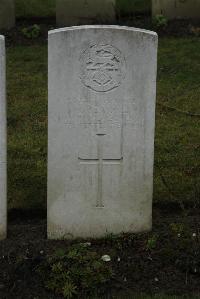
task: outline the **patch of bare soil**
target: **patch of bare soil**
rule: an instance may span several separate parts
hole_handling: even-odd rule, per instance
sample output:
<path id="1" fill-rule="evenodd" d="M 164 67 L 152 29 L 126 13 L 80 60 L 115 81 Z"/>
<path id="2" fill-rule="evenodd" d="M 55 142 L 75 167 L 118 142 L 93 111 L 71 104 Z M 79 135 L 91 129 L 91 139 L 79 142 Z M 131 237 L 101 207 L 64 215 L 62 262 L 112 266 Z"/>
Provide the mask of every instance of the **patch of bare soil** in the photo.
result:
<path id="1" fill-rule="evenodd" d="M 200 210 L 187 210 L 185 217 L 179 210 L 172 208 L 158 207 L 154 209 L 154 215 L 153 232 L 144 234 L 123 234 L 119 236 L 108 236 L 100 240 L 89 240 L 93 249 L 101 256 L 105 254 L 111 255 L 111 265 L 113 273 L 113 277 L 111 283 L 104 289 L 105 293 L 110 294 L 110 298 L 120 291 L 128 292 L 153 294 L 157 293 L 176 294 L 200 294 Z M 80 240 L 74 241 L 52 241 L 46 239 L 46 220 L 42 214 L 19 213 L 15 210 L 9 218 L 9 224 L 8 239 L 0 242 L 0 299 L 30 299 L 60 298 L 46 290 L 42 281 L 36 270 L 39 265 L 50 255 L 54 253 L 58 248 L 66 248 L 73 243 L 81 242 Z"/>

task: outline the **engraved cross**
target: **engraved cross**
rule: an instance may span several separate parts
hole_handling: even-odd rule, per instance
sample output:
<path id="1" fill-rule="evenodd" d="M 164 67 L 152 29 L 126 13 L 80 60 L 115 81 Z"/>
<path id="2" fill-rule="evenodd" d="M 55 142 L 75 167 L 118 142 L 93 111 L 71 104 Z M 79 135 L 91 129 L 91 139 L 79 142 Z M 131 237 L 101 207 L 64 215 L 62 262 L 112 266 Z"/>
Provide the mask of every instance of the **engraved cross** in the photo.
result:
<path id="1" fill-rule="evenodd" d="M 99 208 L 104 208 L 102 196 L 103 194 L 103 166 L 106 165 L 120 165 L 123 160 L 123 156 L 119 159 L 103 159 L 103 152 L 102 137 L 106 135 L 104 134 L 97 134 L 98 139 L 97 154 L 97 159 L 83 159 L 79 157 L 80 164 L 85 165 L 98 165 L 98 172 L 97 181 L 98 179 L 97 200 L 96 207 Z"/>

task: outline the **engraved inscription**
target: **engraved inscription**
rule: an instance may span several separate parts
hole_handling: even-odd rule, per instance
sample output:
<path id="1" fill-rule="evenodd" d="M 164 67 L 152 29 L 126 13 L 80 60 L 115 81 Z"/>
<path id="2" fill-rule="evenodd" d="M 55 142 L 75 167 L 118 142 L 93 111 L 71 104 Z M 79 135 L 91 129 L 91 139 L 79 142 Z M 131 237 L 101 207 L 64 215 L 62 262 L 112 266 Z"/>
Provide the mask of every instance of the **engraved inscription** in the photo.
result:
<path id="1" fill-rule="evenodd" d="M 104 92 L 109 91 L 119 86 L 125 76 L 125 67 L 126 69 L 125 59 L 120 51 L 116 48 L 110 45 L 97 44 L 99 45 L 93 45 L 83 52 L 80 59 L 81 63 L 81 79 L 83 84 L 87 87 L 95 91 L 100 92 Z"/>
<path id="2" fill-rule="evenodd" d="M 123 124 L 124 127 L 128 125 L 135 126 L 137 121 L 138 109 L 137 104 L 136 106 L 137 101 L 134 97 L 129 99 L 125 98 L 119 103 L 115 98 L 107 100 L 102 98 L 101 105 L 98 106 L 96 102 L 90 101 L 90 102 L 82 98 L 78 99 L 74 98 L 70 99 L 66 98 L 65 103 L 65 108 L 56 115 L 55 113 L 50 117 L 56 121 L 62 122 L 68 126 L 80 126 L 84 128 L 97 125 L 107 127 L 116 127 L 120 128 Z"/>
<path id="3" fill-rule="evenodd" d="M 85 165 L 96 165 L 98 166 L 97 187 L 97 198 L 96 207 L 98 208 L 102 208 L 104 207 L 102 195 L 103 193 L 103 166 L 106 165 L 120 165 L 123 160 L 123 156 L 119 159 L 104 159 L 103 156 L 103 150 L 102 137 L 106 135 L 104 134 L 97 134 L 98 140 L 98 151 L 97 158 L 95 159 L 83 159 L 79 157 L 80 164 Z"/>

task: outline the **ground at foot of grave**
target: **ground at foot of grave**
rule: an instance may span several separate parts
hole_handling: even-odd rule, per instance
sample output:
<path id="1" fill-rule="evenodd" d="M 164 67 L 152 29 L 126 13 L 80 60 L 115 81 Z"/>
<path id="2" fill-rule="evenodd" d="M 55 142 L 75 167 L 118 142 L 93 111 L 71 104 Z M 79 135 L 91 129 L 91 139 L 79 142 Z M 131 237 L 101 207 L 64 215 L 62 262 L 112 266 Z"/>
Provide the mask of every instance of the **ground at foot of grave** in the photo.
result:
<path id="1" fill-rule="evenodd" d="M 9 226 L 8 239 L 0 242 L 0 299 L 18 298 L 23 299 L 56 299 L 64 297 L 57 295 L 45 288 L 44 283 L 37 271 L 41 264 L 56 252 L 68 249 L 81 243 L 88 244 L 88 250 L 94 254 L 97 261 L 100 261 L 102 256 L 106 255 L 110 256 L 111 261 L 105 263 L 112 273 L 110 279 L 100 286 L 101 294 L 97 296 L 85 297 L 84 292 L 76 294 L 76 298 L 127 298 L 144 299 L 153 298 L 166 299 L 185 298 L 196 299 L 200 293 L 200 210 L 188 210 L 183 213 L 178 210 L 173 208 L 168 210 L 164 207 L 155 207 L 153 217 L 154 221 L 153 226 L 153 231 L 150 233 L 135 235 L 136 234 L 123 234 L 119 236 L 114 236 L 110 235 L 100 240 L 52 241 L 46 239 L 46 221 L 43 215 L 38 216 L 18 213 L 16 212 L 9 217 Z M 135 294 L 143 294 L 145 295 L 139 296 Z M 47 278 L 50 273 L 46 273 Z"/>

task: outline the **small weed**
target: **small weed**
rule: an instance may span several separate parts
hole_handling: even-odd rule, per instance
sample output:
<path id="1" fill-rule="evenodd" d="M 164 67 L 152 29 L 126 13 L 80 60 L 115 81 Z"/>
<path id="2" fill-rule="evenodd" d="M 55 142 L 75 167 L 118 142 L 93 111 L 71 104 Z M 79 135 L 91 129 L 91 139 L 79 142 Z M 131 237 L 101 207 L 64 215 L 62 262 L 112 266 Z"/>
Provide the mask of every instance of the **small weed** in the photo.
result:
<path id="1" fill-rule="evenodd" d="M 100 257 L 96 252 L 81 245 L 73 245 L 67 251 L 59 250 L 52 256 L 48 257 L 46 261 L 41 264 L 37 270 L 37 271 L 42 277 L 45 285 L 47 289 L 53 292 L 66 298 L 73 298 L 78 294 L 91 295 L 101 288 L 105 283 L 109 282 L 112 276 L 112 272 L 110 264 L 103 262 Z"/>
<path id="2" fill-rule="evenodd" d="M 156 29 L 161 29 L 167 26 L 168 22 L 167 18 L 161 14 L 157 15 L 153 18 L 153 24 Z"/>
<path id="3" fill-rule="evenodd" d="M 184 224 L 182 223 L 171 223 L 170 225 L 170 229 L 173 234 L 177 236 L 180 236 L 184 233 L 185 229 Z"/>
<path id="4" fill-rule="evenodd" d="M 155 249 L 157 242 L 158 236 L 156 235 L 152 235 L 147 241 L 146 247 L 148 251 L 149 250 Z"/>
<path id="5" fill-rule="evenodd" d="M 35 24 L 32 26 L 23 28 L 22 30 L 22 34 L 27 38 L 29 39 L 33 39 L 38 38 L 41 32 L 41 29 L 39 25 Z"/>

